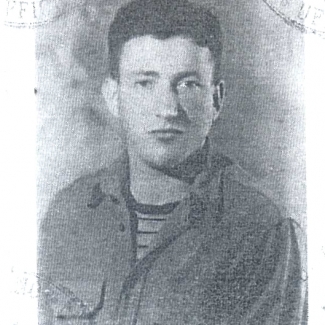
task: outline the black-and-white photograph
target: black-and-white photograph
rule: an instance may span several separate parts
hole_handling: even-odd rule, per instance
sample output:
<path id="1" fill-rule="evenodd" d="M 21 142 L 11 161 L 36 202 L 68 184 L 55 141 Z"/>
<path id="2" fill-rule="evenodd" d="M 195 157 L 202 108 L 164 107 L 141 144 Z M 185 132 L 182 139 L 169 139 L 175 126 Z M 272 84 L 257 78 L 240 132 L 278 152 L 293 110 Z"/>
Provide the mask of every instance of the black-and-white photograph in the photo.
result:
<path id="1" fill-rule="evenodd" d="M 286 1 L 255 0 L 243 2 L 232 0 L 90 0 L 68 2 L 59 0 L 42 3 L 53 15 L 36 29 L 36 85 L 34 91 L 38 110 L 37 151 L 38 170 L 37 181 L 38 240 L 37 245 L 38 324 L 143 325 L 306 325 L 308 318 L 308 299 L 305 137 L 304 73 L 304 34 L 309 29 L 298 20 L 308 17 L 304 6 L 294 20 L 285 9 Z"/>

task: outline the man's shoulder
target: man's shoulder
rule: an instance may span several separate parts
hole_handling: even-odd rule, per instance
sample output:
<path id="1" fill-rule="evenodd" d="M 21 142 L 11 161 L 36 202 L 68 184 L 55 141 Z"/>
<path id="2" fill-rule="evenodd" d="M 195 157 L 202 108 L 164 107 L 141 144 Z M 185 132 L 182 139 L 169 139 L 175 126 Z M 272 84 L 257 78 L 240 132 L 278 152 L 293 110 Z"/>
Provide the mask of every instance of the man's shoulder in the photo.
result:
<path id="1" fill-rule="evenodd" d="M 39 253 L 42 260 L 46 260 L 49 265 L 53 265 L 48 260 L 51 256 L 60 259 L 63 253 L 67 256 L 79 258 L 83 254 L 88 255 L 94 254 L 90 259 L 95 259 L 101 254 L 107 233 L 112 224 L 112 219 L 107 216 L 114 216 L 112 200 L 109 193 L 103 186 L 110 183 L 112 187 L 117 175 L 113 168 L 105 168 L 91 174 L 88 174 L 78 178 L 69 185 L 58 192 L 52 201 L 45 215 L 40 221 L 39 234 L 40 246 Z M 97 247 L 97 251 L 90 254 L 94 246 Z M 64 272 L 64 268 L 59 268 L 63 265 L 59 265 L 58 270 Z"/>
<path id="2" fill-rule="evenodd" d="M 245 220 L 244 223 L 255 223 L 269 225 L 273 224 L 274 225 L 285 220 L 281 211 L 275 202 L 269 197 L 267 189 L 261 188 L 258 181 L 254 177 L 239 166 L 238 164 L 233 163 L 227 165 L 224 170 L 223 181 L 223 204 L 224 212 L 228 214 L 236 214 L 239 220 Z"/>
<path id="3" fill-rule="evenodd" d="M 122 160 L 118 159 L 106 167 L 98 170 L 92 173 L 85 174 L 79 177 L 69 184 L 69 185 L 58 191 L 53 200 L 51 206 L 55 206 L 59 204 L 65 204 L 70 203 L 70 204 L 87 201 L 90 207 L 95 204 L 96 198 L 119 191 L 122 179 L 124 177 L 123 172 L 124 168 Z"/>
<path id="4" fill-rule="evenodd" d="M 52 200 L 48 209 L 48 214 L 59 209 L 61 210 L 69 208 L 74 209 L 79 205 L 83 205 L 91 202 L 92 193 L 98 188 L 98 184 L 102 183 L 102 180 L 109 176 L 109 170 L 105 168 L 98 171 L 94 173 L 86 174 L 79 177 L 69 184 L 69 185 L 58 191 Z"/>
<path id="5" fill-rule="evenodd" d="M 236 245 L 247 243 L 244 249 L 250 250 L 250 243 L 257 243 L 266 240 L 284 243 L 295 238 L 295 230 L 296 226 L 293 220 L 287 217 L 272 199 L 268 195 L 267 190 L 263 191 L 255 178 L 240 167 L 234 163 L 228 163 L 223 167 L 220 179 L 222 192 L 222 217 L 215 226 L 210 228 L 208 231 L 214 239 L 209 242 L 216 243 L 216 248 L 224 238 L 224 242 L 228 245 Z"/>
<path id="6" fill-rule="evenodd" d="M 104 213 L 101 212 L 104 205 L 107 213 L 108 213 L 111 205 L 105 203 L 110 202 L 116 202 L 120 192 L 121 182 L 121 166 L 117 161 L 108 166 L 93 173 L 86 174 L 78 178 L 57 193 L 51 201 L 46 213 L 41 222 L 41 229 L 45 232 L 50 231 L 55 228 L 68 232 L 72 228 L 83 228 L 83 226 L 92 224 L 92 227 L 96 227 L 96 224 L 104 223 Z"/>

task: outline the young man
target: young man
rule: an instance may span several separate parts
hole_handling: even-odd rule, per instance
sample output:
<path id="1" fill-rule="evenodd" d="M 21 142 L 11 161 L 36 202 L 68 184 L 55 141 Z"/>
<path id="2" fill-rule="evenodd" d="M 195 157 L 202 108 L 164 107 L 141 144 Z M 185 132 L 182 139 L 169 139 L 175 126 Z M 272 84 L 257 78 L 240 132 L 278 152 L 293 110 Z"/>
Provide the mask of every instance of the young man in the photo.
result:
<path id="1" fill-rule="evenodd" d="M 300 297 L 300 257 L 292 221 L 281 217 L 277 209 L 265 196 L 235 180 L 236 168 L 227 157 L 210 152 L 208 134 L 222 107 L 225 90 L 219 75 L 221 55 L 221 34 L 217 18 L 210 12 L 185 0 L 135 0 L 119 10 L 110 28 L 109 37 L 110 59 L 110 75 L 103 86 L 103 93 L 111 113 L 121 120 L 127 149 L 125 155 L 109 169 L 81 178 L 58 194 L 41 226 L 40 233 L 39 270 L 41 279 L 40 294 L 40 320 L 41 324 L 188 324 L 299 324 L 301 304 Z M 56 287 L 57 298 L 52 292 Z"/>

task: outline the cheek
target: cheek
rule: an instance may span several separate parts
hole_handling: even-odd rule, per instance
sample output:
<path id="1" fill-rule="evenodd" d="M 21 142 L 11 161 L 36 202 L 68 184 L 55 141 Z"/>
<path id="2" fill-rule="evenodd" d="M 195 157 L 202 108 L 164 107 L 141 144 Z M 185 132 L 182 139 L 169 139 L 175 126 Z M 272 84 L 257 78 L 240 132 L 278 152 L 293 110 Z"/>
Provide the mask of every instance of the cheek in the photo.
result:
<path id="1" fill-rule="evenodd" d="M 134 91 L 131 89 L 125 89 L 120 92 L 119 96 L 120 110 L 128 115 L 131 115 L 136 117 L 140 115 L 147 115 L 149 112 L 152 105 L 154 99 L 150 96 L 147 95 L 145 96 L 141 93 Z"/>
<path id="2" fill-rule="evenodd" d="M 146 132 L 150 125 L 150 117 L 148 113 L 147 107 L 142 101 L 138 101 L 132 100 L 134 98 L 130 97 L 125 100 L 121 100 L 119 106 L 120 114 L 120 118 L 124 129 L 128 134 L 129 136 L 134 137 L 141 137 L 142 134 Z"/>
<path id="3" fill-rule="evenodd" d="M 199 126 L 210 125 L 212 121 L 213 117 L 214 108 L 213 103 L 213 98 L 204 93 L 205 94 L 188 96 L 182 99 L 181 103 L 184 109 L 186 110 L 191 121 Z"/>

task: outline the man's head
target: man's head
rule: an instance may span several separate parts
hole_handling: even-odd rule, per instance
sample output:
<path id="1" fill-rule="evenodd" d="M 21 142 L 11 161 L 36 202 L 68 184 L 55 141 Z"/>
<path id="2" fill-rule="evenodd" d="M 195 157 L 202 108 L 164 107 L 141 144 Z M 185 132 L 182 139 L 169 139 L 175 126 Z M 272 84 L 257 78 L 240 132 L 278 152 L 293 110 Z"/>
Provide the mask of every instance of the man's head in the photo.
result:
<path id="1" fill-rule="evenodd" d="M 163 168 L 179 163 L 202 145 L 222 105 L 224 94 L 224 86 L 219 77 L 222 46 L 220 28 L 217 18 L 210 12 L 186 0 L 135 0 L 119 10 L 110 28 L 109 37 L 110 61 L 110 76 L 103 87 L 104 94 L 112 113 L 121 119 L 126 133 L 129 152 L 156 168 Z"/>
<path id="2" fill-rule="evenodd" d="M 186 0 L 136 0 L 121 8 L 120 8 L 110 27 L 108 39 L 108 43 L 110 55 L 110 74 L 114 79 L 118 79 L 119 75 L 119 64 L 121 52 L 123 47 L 126 42 L 134 38 L 149 35 L 161 40 L 181 35 L 193 41 L 201 47 L 207 47 L 210 51 L 215 65 L 214 76 L 216 82 L 219 77 L 220 64 L 222 51 L 222 37 L 218 18 L 205 8 L 196 5 Z"/>

